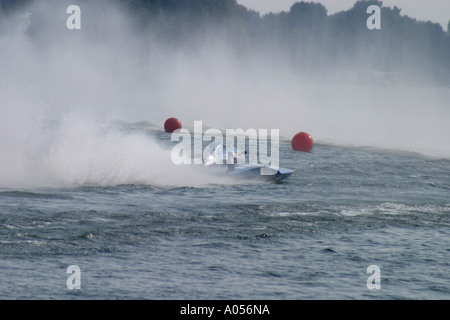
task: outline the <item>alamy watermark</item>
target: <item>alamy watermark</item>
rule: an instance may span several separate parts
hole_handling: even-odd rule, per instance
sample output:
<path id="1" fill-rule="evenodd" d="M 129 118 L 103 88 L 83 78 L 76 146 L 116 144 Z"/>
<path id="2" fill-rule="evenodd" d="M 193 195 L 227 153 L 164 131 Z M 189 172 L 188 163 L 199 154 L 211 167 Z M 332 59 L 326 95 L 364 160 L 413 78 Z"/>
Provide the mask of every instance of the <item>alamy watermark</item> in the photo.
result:
<path id="1" fill-rule="evenodd" d="M 66 285 L 69 290 L 77 290 L 81 289 L 81 268 L 77 265 L 71 265 L 67 267 L 66 273 L 71 275 L 67 278 Z M 367 278 L 366 285 L 369 290 L 377 290 L 381 289 L 381 268 L 377 265 L 368 265 L 366 272 L 371 275 Z"/>
<path id="2" fill-rule="evenodd" d="M 81 30 L 81 8 L 77 5 L 71 5 L 66 8 L 66 13 L 70 15 L 66 21 L 66 25 L 69 30 Z M 381 29 L 381 10 L 379 6 L 375 5 L 369 5 L 366 11 L 367 14 L 371 14 L 366 21 L 366 25 L 368 29 L 372 30 L 377 29 L 377 30 Z"/>
<path id="3" fill-rule="evenodd" d="M 381 29 L 381 10 L 379 6 L 375 5 L 371 5 L 367 8 L 366 13 L 372 15 L 367 18 L 366 25 L 369 30 L 372 30 L 377 29 L 377 30 Z"/>
<path id="4" fill-rule="evenodd" d="M 267 165 L 274 169 L 279 169 L 279 129 L 270 129 L 270 136 L 267 129 L 255 129 L 251 128 L 244 131 L 243 129 L 226 129 L 224 134 L 219 129 L 211 128 L 204 131 L 202 121 L 194 121 L 194 130 L 192 135 L 190 131 L 186 129 L 180 129 L 172 133 L 171 140 L 180 142 L 174 146 L 171 153 L 171 159 L 174 164 L 234 164 Z M 204 146 L 204 142 L 210 143 Z"/>
<path id="5" fill-rule="evenodd" d="M 75 30 L 73 29 L 80 30 L 81 28 L 81 10 L 79 6 L 75 5 L 71 5 L 67 7 L 66 12 L 67 14 L 71 14 L 68 18 L 66 22 L 66 25 L 69 30 Z"/>
<path id="6" fill-rule="evenodd" d="M 65 272 L 71 275 L 67 278 L 66 285 L 69 290 L 80 289 L 81 289 L 81 271 L 78 265 L 70 265 Z"/>
<path id="7" fill-rule="evenodd" d="M 366 284 L 367 288 L 370 290 L 374 290 L 374 289 L 378 290 L 381 289 L 381 270 L 379 266 L 375 265 L 371 265 L 367 267 L 367 274 L 371 274 L 368 278 Z"/>

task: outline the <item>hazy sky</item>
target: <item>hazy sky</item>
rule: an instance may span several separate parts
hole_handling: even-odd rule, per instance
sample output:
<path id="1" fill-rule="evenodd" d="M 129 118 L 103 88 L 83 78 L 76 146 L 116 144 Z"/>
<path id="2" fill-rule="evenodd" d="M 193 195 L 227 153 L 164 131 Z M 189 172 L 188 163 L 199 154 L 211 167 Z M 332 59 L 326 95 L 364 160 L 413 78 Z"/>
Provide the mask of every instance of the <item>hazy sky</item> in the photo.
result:
<path id="1" fill-rule="evenodd" d="M 447 29 L 447 25 L 450 18 L 450 0 L 383 0 L 383 5 L 391 7 L 396 6 L 402 9 L 401 13 L 420 20 L 430 20 L 441 24 L 446 31 Z M 262 14 L 273 12 L 288 11 L 292 4 L 301 0 L 237 0 L 237 2 L 251 9 L 258 11 Z M 328 10 L 328 14 L 332 14 L 339 11 L 346 10 L 352 7 L 357 0 L 304 0 L 308 2 L 321 2 Z"/>

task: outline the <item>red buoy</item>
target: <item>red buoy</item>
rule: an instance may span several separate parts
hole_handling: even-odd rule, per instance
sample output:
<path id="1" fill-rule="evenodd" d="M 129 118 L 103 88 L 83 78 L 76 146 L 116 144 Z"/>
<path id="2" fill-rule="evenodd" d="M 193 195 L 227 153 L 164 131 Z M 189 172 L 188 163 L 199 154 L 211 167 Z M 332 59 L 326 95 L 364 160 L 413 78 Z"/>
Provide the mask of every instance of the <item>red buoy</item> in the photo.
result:
<path id="1" fill-rule="evenodd" d="M 181 123 L 177 118 L 171 118 L 167 119 L 164 124 L 164 127 L 165 131 L 171 133 L 176 130 L 182 128 L 182 124 Z"/>
<path id="2" fill-rule="evenodd" d="M 313 149 L 314 145 L 314 141 L 312 137 L 312 136 L 305 132 L 298 132 L 292 139 L 291 144 L 293 149 L 297 151 L 309 152 Z"/>

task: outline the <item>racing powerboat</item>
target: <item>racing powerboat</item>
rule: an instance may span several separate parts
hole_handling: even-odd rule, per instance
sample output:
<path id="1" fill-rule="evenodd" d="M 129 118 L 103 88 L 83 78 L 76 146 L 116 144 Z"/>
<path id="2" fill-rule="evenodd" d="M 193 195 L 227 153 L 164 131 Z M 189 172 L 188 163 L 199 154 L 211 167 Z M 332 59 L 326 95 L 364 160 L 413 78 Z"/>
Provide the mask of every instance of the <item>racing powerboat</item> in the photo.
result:
<path id="1" fill-rule="evenodd" d="M 205 166 L 210 167 L 222 168 L 221 172 L 225 172 L 228 176 L 247 179 L 252 178 L 277 181 L 282 180 L 292 175 L 294 171 L 290 169 L 260 164 L 246 164 L 245 159 L 247 152 L 242 152 L 232 147 L 226 147 L 222 144 L 218 142 L 211 150 L 205 160 Z"/>

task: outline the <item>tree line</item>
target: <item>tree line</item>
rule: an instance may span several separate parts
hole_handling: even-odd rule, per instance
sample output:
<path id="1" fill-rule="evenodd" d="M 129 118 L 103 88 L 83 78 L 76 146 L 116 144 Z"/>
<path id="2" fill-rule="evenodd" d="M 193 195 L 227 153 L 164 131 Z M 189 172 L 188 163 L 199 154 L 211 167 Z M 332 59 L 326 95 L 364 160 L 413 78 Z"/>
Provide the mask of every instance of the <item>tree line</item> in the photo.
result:
<path id="1" fill-rule="evenodd" d="M 376 81 L 390 83 L 411 81 L 418 84 L 441 85 L 446 86 L 450 85 L 450 20 L 446 30 L 439 24 L 428 21 L 421 21 L 403 14 L 398 7 L 384 7 L 382 1 L 375 0 L 357 1 L 350 9 L 332 14 L 328 14 L 326 7 L 319 3 L 307 2 L 297 2 L 287 11 L 262 15 L 239 4 L 234 0 L 116 0 L 115 2 L 132 15 L 136 32 L 146 33 L 173 46 L 189 46 L 193 48 L 206 39 L 206 34 L 223 37 L 239 57 L 256 51 L 265 53 L 268 59 L 285 59 L 295 73 L 324 79 L 352 74 L 356 75 L 360 81 Z M 366 21 L 370 15 L 366 11 L 369 4 L 381 7 L 381 30 L 371 30 L 367 28 Z M 7 15 L 21 8 L 33 0 L 0 0 L 0 11 Z M 82 5 L 83 0 L 69 2 Z"/>

